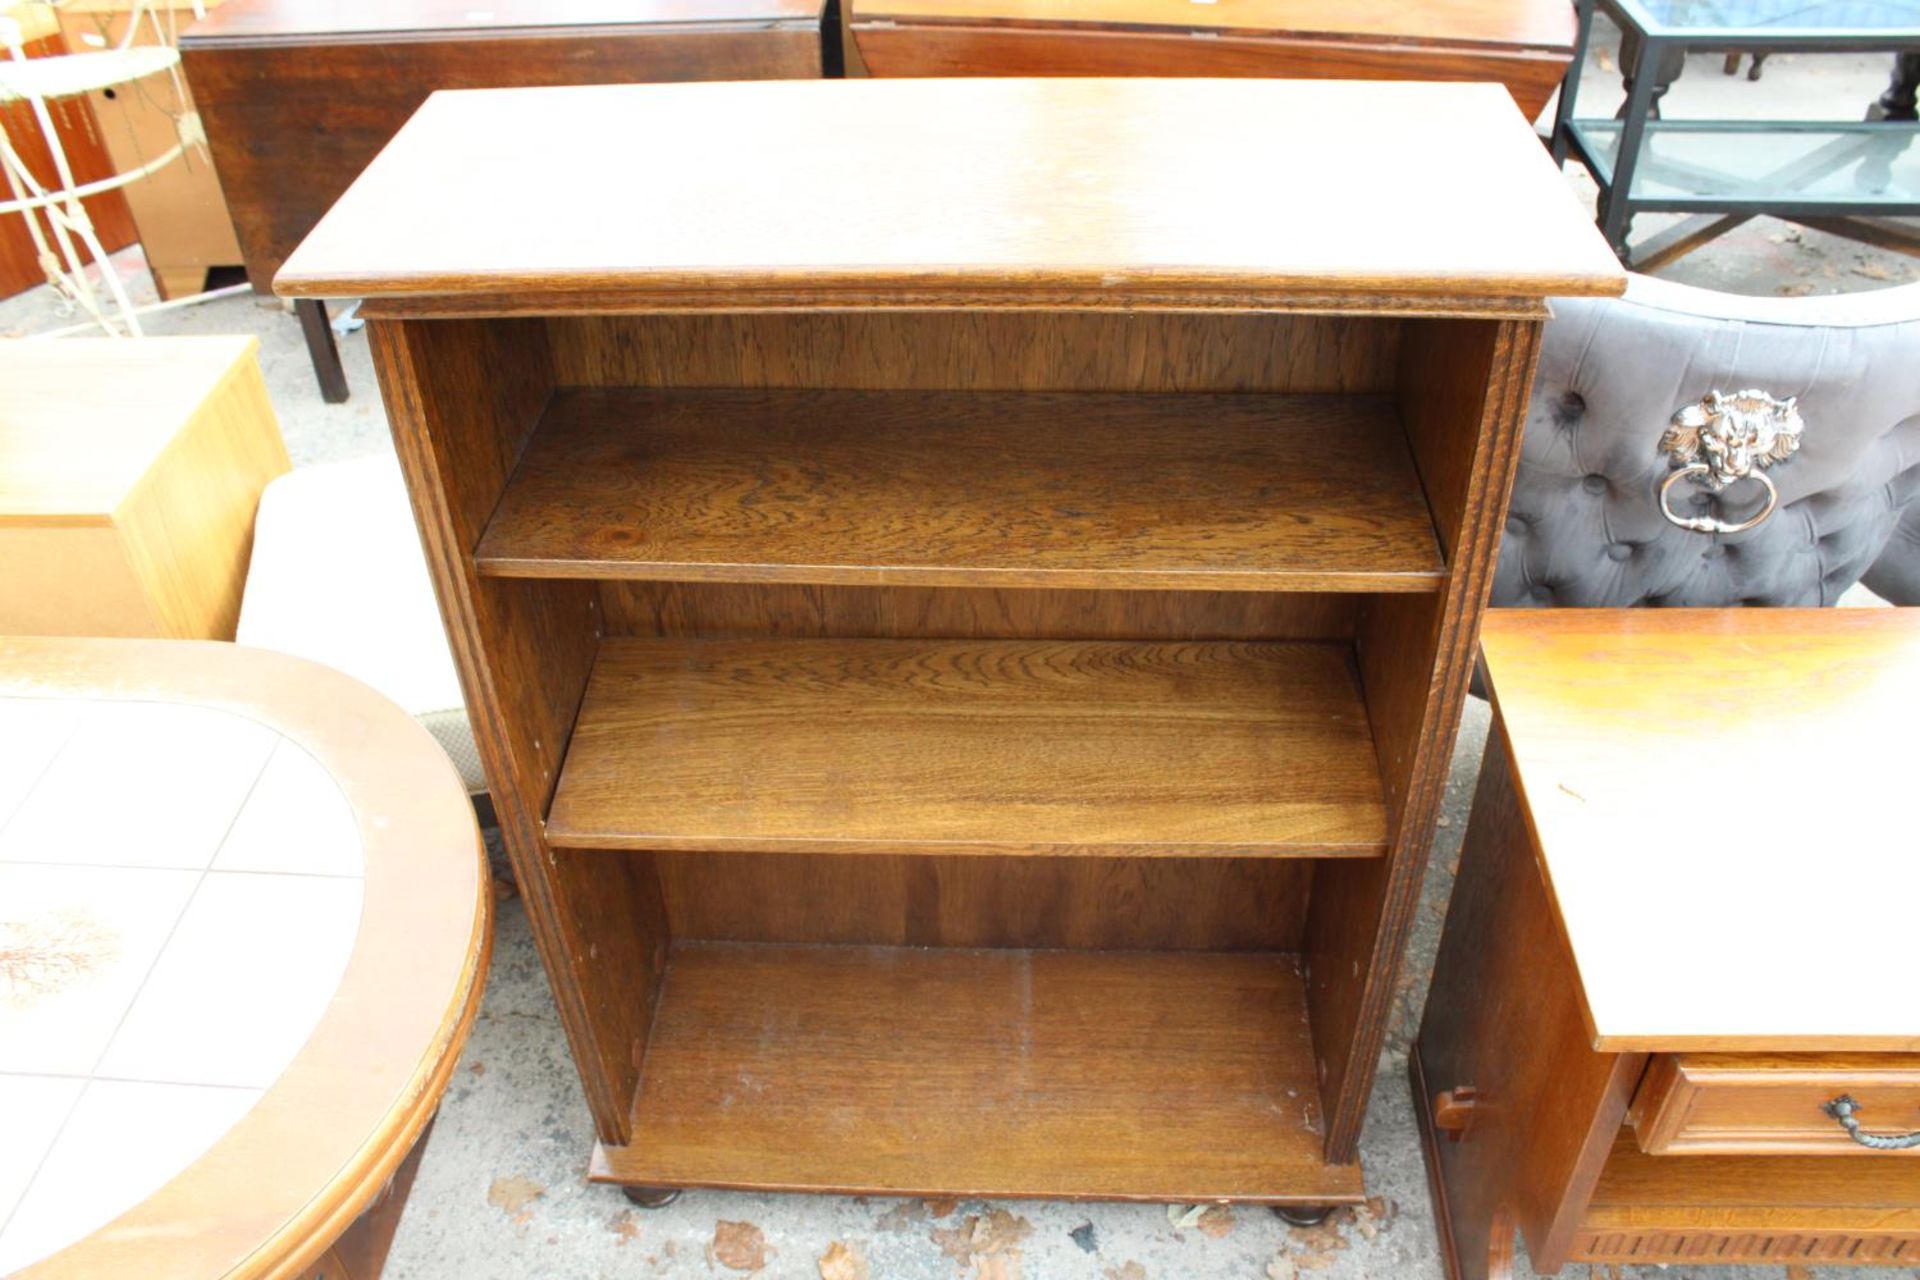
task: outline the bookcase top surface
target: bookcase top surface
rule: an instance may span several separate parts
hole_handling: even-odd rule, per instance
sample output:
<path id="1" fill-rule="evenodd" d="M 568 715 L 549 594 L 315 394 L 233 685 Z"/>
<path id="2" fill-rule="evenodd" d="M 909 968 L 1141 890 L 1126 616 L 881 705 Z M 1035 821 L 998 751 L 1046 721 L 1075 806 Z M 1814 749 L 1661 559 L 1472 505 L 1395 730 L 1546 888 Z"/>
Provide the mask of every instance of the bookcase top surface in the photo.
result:
<path id="1" fill-rule="evenodd" d="M 1491 85 L 1316 81 L 1132 79 L 814 81 L 479 90 L 435 93 L 286 262 L 275 288 L 291 297 L 368 297 L 391 312 L 429 314 L 862 306 L 1327 309 L 1534 313 L 1545 296 L 1618 294 L 1625 275 L 1502 87 Z"/>

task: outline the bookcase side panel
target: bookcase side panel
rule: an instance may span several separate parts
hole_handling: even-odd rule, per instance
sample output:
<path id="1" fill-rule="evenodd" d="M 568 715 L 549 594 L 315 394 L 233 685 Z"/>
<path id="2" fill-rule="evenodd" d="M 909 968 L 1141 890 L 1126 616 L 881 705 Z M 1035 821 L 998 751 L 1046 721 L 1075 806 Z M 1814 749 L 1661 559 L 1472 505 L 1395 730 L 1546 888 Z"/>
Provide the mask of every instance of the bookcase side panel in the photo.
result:
<path id="1" fill-rule="evenodd" d="M 589 582 L 483 580 L 475 570 L 471 551 L 553 387 L 544 327 L 533 321 L 372 321 L 370 336 L 382 390 L 497 814 L 598 1130 L 605 1140 L 623 1141 L 650 1005 L 666 942 L 657 886 L 633 864 L 556 859 L 543 838 L 543 817 L 595 654 L 600 630 L 597 591 Z"/>
<path id="2" fill-rule="evenodd" d="M 1356 1148 L 1463 704 L 1515 466 L 1537 350 L 1538 321 L 1424 321 L 1406 326 L 1401 350 L 1399 406 L 1451 571 L 1445 588 L 1435 595 L 1369 598 L 1357 622 L 1356 656 L 1379 757 L 1392 827 L 1388 858 L 1343 866 L 1329 861 L 1317 865 L 1305 944 L 1318 1073 L 1329 1116 L 1327 1155 L 1334 1162 L 1350 1160 Z"/>

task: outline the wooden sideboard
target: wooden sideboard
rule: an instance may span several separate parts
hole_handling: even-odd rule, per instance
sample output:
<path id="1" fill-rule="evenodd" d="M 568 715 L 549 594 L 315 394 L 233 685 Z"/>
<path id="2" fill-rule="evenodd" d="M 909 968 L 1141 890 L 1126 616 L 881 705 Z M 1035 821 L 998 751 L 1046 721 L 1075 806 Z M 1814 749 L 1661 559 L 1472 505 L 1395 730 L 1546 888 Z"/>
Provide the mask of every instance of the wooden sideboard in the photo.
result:
<path id="1" fill-rule="evenodd" d="M 1149 75 L 1492 81 L 1505 84 L 1529 119 L 1540 113 L 1566 73 L 1576 34 L 1573 7 L 1565 0 L 1425 0 L 1419 4 L 1340 0 L 965 0 L 849 0 L 849 29 L 865 70 L 874 76 Z"/>
<path id="2" fill-rule="evenodd" d="M 293 297 L 364 296 L 377 365 L 495 799 L 601 1141 L 592 1172 L 646 1200 L 680 1186 L 1333 1205 L 1364 1194 L 1354 1152 L 1459 712 L 1548 295 L 1617 293 L 1624 276 L 1499 87 L 1073 78 L 587 87 L 434 96 L 288 261 L 276 286 Z M 577 183 L 557 207 L 492 177 L 533 150 Z M 1473 171 L 1481 200 L 1406 214 L 1405 193 Z M 606 135 L 627 140 L 622 165 L 600 162 Z"/>
<path id="3" fill-rule="evenodd" d="M 1510 1276 L 1517 1231 L 1539 1275 L 1572 1263 L 1755 1263 L 1912 1265 L 1920 1256 L 1920 1150 L 1871 1150 L 1850 1136 L 1830 1107 L 1849 1096 L 1866 1135 L 1920 1131 L 1920 1000 L 1898 911 L 1920 893 L 1907 739 L 1920 694 L 1920 609 L 1496 611 L 1485 620 L 1484 663 L 1496 716 L 1411 1071 L 1451 1280 Z"/>
<path id="4" fill-rule="evenodd" d="M 825 0 L 508 0 L 477 7 L 463 0 L 396 0 L 347 6 L 322 0 L 229 0 L 180 38 L 182 53 L 254 289 L 265 295 L 286 256 L 420 105 L 435 90 L 588 84 L 818 77 L 823 73 Z M 557 140 L 520 132 L 526 151 L 497 157 L 496 166 L 473 190 L 477 205 L 456 215 L 483 218 L 491 204 L 539 199 L 557 207 L 569 201 L 585 170 L 625 164 L 627 143 L 616 121 L 578 118 L 553 123 L 585 134 L 595 145 L 574 150 L 576 170 L 553 168 Z M 345 400 L 348 390 L 318 305 L 302 313 L 317 372 L 329 400 Z M 541 234 L 538 221 L 528 220 L 527 234 Z"/>
<path id="5" fill-rule="evenodd" d="M 813 77 L 821 75 L 822 0 L 564 0 L 508 0 L 478 8 L 461 0 L 423 0 L 351 6 L 305 0 L 230 0 L 181 37 L 182 55 L 233 212 L 251 281 L 264 294 L 283 260 L 425 99 L 435 90 L 547 85 Z M 540 189 L 558 203 L 579 175 L 553 170 L 546 161 L 551 141 L 530 137 L 527 153 L 507 158 L 489 176 L 488 203 L 515 189 Z M 564 123 L 597 139 L 592 165 L 618 164 L 622 153 L 615 122 L 583 119 Z"/>

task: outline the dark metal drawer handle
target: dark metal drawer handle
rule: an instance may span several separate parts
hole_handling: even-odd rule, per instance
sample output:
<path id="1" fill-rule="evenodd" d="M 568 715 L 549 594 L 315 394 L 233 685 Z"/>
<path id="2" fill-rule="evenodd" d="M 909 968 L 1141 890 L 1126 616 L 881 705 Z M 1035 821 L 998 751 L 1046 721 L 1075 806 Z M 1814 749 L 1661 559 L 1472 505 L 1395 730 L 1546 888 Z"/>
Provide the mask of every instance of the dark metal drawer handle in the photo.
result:
<path id="1" fill-rule="evenodd" d="M 1879 1135 L 1862 1132 L 1856 1113 L 1862 1108 L 1850 1095 L 1842 1095 L 1822 1105 L 1822 1110 L 1837 1120 L 1854 1142 L 1864 1147 L 1876 1150 L 1902 1150 L 1920 1147 L 1920 1132 L 1897 1135 Z"/>

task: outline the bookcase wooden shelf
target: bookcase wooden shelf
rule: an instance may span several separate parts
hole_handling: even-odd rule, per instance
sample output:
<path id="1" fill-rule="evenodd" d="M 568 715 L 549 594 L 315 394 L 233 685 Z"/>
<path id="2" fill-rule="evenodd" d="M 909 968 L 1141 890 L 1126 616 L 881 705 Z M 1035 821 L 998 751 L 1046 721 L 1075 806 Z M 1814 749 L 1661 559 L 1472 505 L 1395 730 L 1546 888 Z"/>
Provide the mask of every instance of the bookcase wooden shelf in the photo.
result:
<path id="1" fill-rule="evenodd" d="M 593 1177 L 637 1187 L 1339 1204 L 1364 1194 L 1354 1153 L 1482 612 L 1546 296 L 1618 292 L 1623 276 L 1498 87 L 1140 79 L 599 87 L 435 95 L 287 263 L 277 287 L 295 297 L 363 296 L 377 368 L 511 856 L 599 1134 Z M 567 203 L 533 205 L 482 177 L 528 153 L 580 178 Z M 1408 212 L 1408 196 L 1467 174 L 1480 198 Z M 590 153 L 586 117 L 630 140 L 617 167 Z"/>
<path id="2" fill-rule="evenodd" d="M 1285 955 L 765 946 L 693 942 L 675 947 L 668 962 L 631 1127 L 643 1139 L 601 1154 L 594 1175 L 642 1185 L 725 1185 L 939 1195 L 958 1184 L 993 1198 L 1092 1197 L 1176 1201 L 1257 1198 L 1285 1186 L 1331 1204 L 1363 1194 L 1358 1168 L 1324 1162 L 1314 1091 L 1298 1087 L 1313 1071 L 1304 986 L 1295 958 Z M 765 1085 L 766 1106 L 740 1106 L 742 1079 Z M 958 1127 L 944 1117 L 959 1102 L 976 1122 Z M 740 1157 L 745 1151 L 765 1153 L 746 1177 Z"/>
<path id="3" fill-rule="evenodd" d="M 548 840 L 567 848 L 1147 856 L 1379 854 L 1385 850 L 1388 826 L 1373 747 L 1349 648 L 1329 643 L 839 639 L 671 640 L 621 638 L 602 641 L 547 820 Z"/>
<path id="4" fill-rule="evenodd" d="M 619 391 L 562 391 L 544 413 L 477 551 L 481 572 L 503 576 L 944 586 L 1406 591 L 1436 590 L 1446 573 L 1417 475 L 1391 402 L 1383 397 L 818 390 Z"/>

